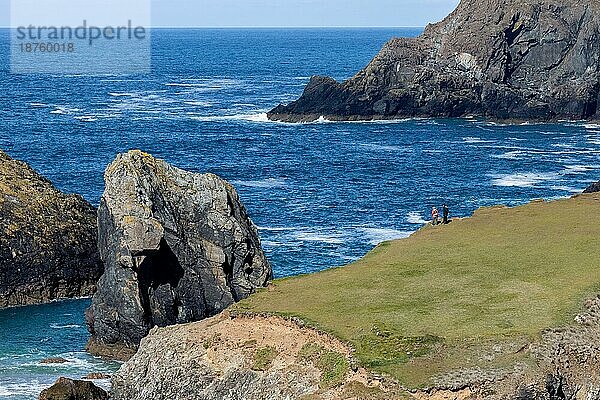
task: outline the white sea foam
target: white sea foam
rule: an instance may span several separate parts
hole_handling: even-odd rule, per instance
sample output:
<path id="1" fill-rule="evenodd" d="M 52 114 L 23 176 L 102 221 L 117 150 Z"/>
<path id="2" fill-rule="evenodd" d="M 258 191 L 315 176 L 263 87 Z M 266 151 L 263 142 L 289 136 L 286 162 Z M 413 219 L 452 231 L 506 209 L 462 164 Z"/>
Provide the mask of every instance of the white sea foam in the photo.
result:
<path id="1" fill-rule="evenodd" d="M 331 244 L 341 244 L 345 242 L 342 234 L 338 233 L 326 234 L 319 232 L 300 232 L 295 235 L 296 240 L 308 242 L 319 242 Z"/>
<path id="2" fill-rule="evenodd" d="M 600 124 L 588 123 L 584 124 L 583 123 L 583 127 L 589 130 L 592 129 L 600 129 Z"/>
<path id="3" fill-rule="evenodd" d="M 135 95 L 136 94 L 130 93 L 122 93 L 110 92 L 109 95 L 113 97 L 134 97 Z"/>
<path id="4" fill-rule="evenodd" d="M 31 103 L 29 104 L 33 107 L 48 107 L 48 104 L 42 103 Z"/>
<path id="5" fill-rule="evenodd" d="M 283 247 L 287 245 L 284 243 L 273 241 L 268 240 L 264 240 L 260 243 L 266 248 Z"/>
<path id="6" fill-rule="evenodd" d="M 500 159 L 515 160 L 523 158 L 526 154 L 525 152 L 518 150 L 517 151 L 513 151 L 501 154 L 496 155 L 492 155 L 491 157 Z"/>
<path id="7" fill-rule="evenodd" d="M 563 191 L 571 193 L 581 193 L 584 189 L 577 188 L 573 187 L 565 186 L 550 186 L 550 189 L 559 191 Z"/>
<path id="8" fill-rule="evenodd" d="M 37 380 L 33 380 L 27 383 L 8 383 L 6 384 L 0 383 L 0 398 L 8 397 L 23 398 L 23 397 L 30 398 L 37 398 L 42 391 L 47 388 L 51 386 L 50 384 L 42 384 Z"/>
<path id="9" fill-rule="evenodd" d="M 411 224 L 416 224 L 420 225 L 425 224 L 428 222 L 421 216 L 423 215 L 419 212 L 409 212 L 406 221 Z"/>
<path id="10" fill-rule="evenodd" d="M 211 107 L 213 104 L 209 102 L 203 101 L 184 101 L 184 104 L 193 106 L 206 107 Z"/>
<path id="11" fill-rule="evenodd" d="M 466 137 L 462 139 L 464 140 L 463 141 L 468 144 L 489 143 L 493 143 L 493 141 L 487 140 L 482 139 L 477 137 Z"/>
<path id="12" fill-rule="evenodd" d="M 259 230 L 264 231 L 282 232 L 285 231 L 295 231 L 301 229 L 306 229 L 308 228 L 303 228 L 285 227 L 258 227 Z"/>
<path id="13" fill-rule="evenodd" d="M 563 174 L 570 174 L 568 175 L 577 174 L 583 174 L 590 171 L 600 168 L 600 166 L 596 165 L 565 165 L 565 169 L 560 173 Z"/>
<path id="14" fill-rule="evenodd" d="M 83 122 L 95 122 L 99 119 L 93 116 L 76 116 L 73 118 Z"/>
<path id="15" fill-rule="evenodd" d="M 406 238 L 412 234 L 412 232 L 406 231 L 402 231 L 394 229 L 386 228 L 360 228 L 359 230 L 361 231 L 371 245 L 377 245 L 383 242 L 393 240 Z"/>
<path id="16" fill-rule="evenodd" d="M 80 325 L 72 324 L 66 325 L 62 325 L 54 323 L 49 326 L 53 329 L 78 329 L 83 327 Z"/>
<path id="17" fill-rule="evenodd" d="M 286 186 L 286 180 L 282 178 L 268 178 L 263 180 L 243 181 L 238 180 L 233 182 L 234 185 L 249 187 L 258 188 L 281 188 Z"/>
<path id="18" fill-rule="evenodd" d="M 516 173 L 514 174 L 499 175 L 497 174 L 491 176 L 493 179 L 492 183 L 494 186 L 507 187 L 533 187 L 545 181 L 554 179 L 559 175 L 556 173 Z"/>

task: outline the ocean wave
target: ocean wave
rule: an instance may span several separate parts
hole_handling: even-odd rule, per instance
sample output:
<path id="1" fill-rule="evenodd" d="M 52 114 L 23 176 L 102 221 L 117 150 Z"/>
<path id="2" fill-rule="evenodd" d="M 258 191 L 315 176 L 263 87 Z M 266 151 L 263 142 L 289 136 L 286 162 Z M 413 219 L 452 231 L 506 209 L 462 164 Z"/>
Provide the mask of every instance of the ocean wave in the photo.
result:
<path id="1" fill-rule="evenodd" d="M 378 245 L 384 242 L 393 240 L 402 239 L 409 237 L 413 232 L 409 231 L 402 231 L 390 228 L 359 228 L 370 245 Z"/>
<path id="2" fill-rule="evenodd" d="M 287 231 L 295 231 L 301 229 L 308 229 L 306 228 L 284 227 L 258 227 L 259 230 L 262 231 L 280 232 Z"/>
<path id="3" fill-rule="evenodd" d="M 552 190 L 563 191 L 575 194 L 575 193 L 579 193 L 583 192 L 584 189 L 582 188 L 578 188 L 567 186 L 563 186 L 557 185 L 559 186 L 551 186 L 548 188 Z"/>
<path id="4" fill-rule="evenodd" d="M 464 143 L 470 144 L 489 143 L 493 143 L 493 141 L 487 140 L 482 139 L 477 137 L 467 137 L 463 138 Z"/>
<path id="5" fill-rule="evenodd" d="M 564 170 L 560 172 L 563 175 L 573 175 L 584 174 L 590 171 L 597 169 L 599 169 L 600 167 L 599 165 L 564 165 Z"/>
<path id="6" fill-rule="evenodd" d="M 420 212 L 409 212 L 406 221 L 411 224 L 415 224 L 422 225 L 427 223 L 428 221 L 425 220 Z"/>
<path id="7" fill-rule="evenodd" d="M 209 107 L 213 106 L 213 103 L 205 101 L 184 101 L 183 103 L 187 105 L 194 106 L 205 107 Z"/>
<path id="8" fill-rule="evenodd" d="M 248 181 L 237 180 L 232 182 L 234 185 L 247 187 L 258 188 L 269 188 L 269 189 L 286 187 L 286 179 L 280 178 L 266 178 L 268 179 Z"/>
<path id="9" fill-rule="evenodd" d="M 493 186 L 504 187 L 519 187 L 524 188 L 533 187 L 545 181 L 556 179 L 559 175 L 558 173 L 516 173 L 512 174 L 495 174 L 490 176 L 493 178 L 492 182 Z"/>
<path id="10" fill-rule="evenodd" d="M 37 398 L 42 391 L 47 388 L 51 386 L 51 384 L 43 384 L 36 380 L 32 380 L 27 383 L 0 383 L 0 398 L 7 397 L 17 397 Z"/>
<path id="11" fill-rule="evenodd" d="M 126 93 L 108 92 L 109 96 L 116 97 L 134 97 L 135 95 L 136 94 L 130 93 Z"/>
<path id="12" fill-rule="evenodd" d="M 515 150 L 517 151 L 512 151 L 501 154 L 495 154 L 491 155 L 492 158 L 503 159 L 512 160 L 516 160 L 524 158 L 525 157 L 527 153 L 523 151 L 519 150 Z"/>
<path id="13" fill-rule="evenodd" d="M 61 325 L 56 323 L 52 323 L 51 325 L 50 323 L 50 328 L 55 329 L 76 329 L 83 328 L 83 326 L 81 325 L 73 324 L 65 325 Z"/>
<path id="14" fill-rule="evenodd" d="M 341 244 L 345 242 L 343 234 L 339 233 L 335 233 L 327 234 L 320 232 L 300 232 L 295 235 L 295 239 L 300 241 L 311 242 L 320 242 L 330 244 Z"/>

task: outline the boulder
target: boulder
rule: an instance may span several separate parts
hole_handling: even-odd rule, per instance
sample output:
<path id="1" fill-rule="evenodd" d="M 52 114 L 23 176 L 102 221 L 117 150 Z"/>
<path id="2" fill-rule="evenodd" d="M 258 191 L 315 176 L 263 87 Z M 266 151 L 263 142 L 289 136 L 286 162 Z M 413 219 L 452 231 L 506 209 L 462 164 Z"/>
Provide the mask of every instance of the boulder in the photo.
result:
<path id="1" fill-rule="evenodd" d="M 61 376 L 53 386 L 41 392 L 38 400 L 108 400 L 109 397 L 106 391 L 96 386 L 92 382 L 86 381 L 74 380 L 62 377 Z"/>
<path id="2" fill-rule="evenodd" d="M 61 357 L 50 357 L 52 358 L 47 358 L 40 361 L 41 364 L 61 364 L 68 363 L 69 361 Z"/>
<path id="3" fill-rule="evenodd" d="M 37 173 L 27 164 L 13 159 L 0 150 L 0 308 L 43 303 L 58 299 L 91 296 L 95 290 L 96 283 L 102 273 L 102 269 L 97 252 L 96 210 L 79 195 L 65 194 L 60 191 L 48 180 Z"/>
<path id="4" fill-rule="evenodd" d="M 592 184 L 587 188 L 585 189 L 584 194 L 595 193 L 600 192 L 600 182 L 597 182 Z"/>
<path id="5" fill-rule="evenodd" d="M 316 77 L 312 79 L 299 99 L 288 105 L 280 105 L 268 113 L 269 119 L 290 122 L 314 121 L 322 116 L 331 120 L 362 120 L 416 117 L 452 117 L 475 116 L 499 120 L 560 120 L 598 119 L 600 55 L 600 5 L 597 1 L 561 0 L 462 0 L 456 10 L 441 22 L 428 26 L 418 38 L 397 38 L 390 40 L 368 66 L 350 79 L 340 83 L 330 78 Z"/>
<path id="6" fill-rule="evenodd" d="M 200 320 L 214 315 L 266 285 L 272 277 L 271 267 L 263 252 L 256 227 L 250 219 L 233 186 L 216 175 L 186 172 L 140 151 L 133 151 L 118 156 L 105 172 L 105 188 L 98 214 L 99 238 L 99 254 L 106 268 L 86 317 L 92 337 L 87 349 L 94 354 L 125 359 L 132 355 L 142 339 L 155 326 L 161 327 Z"/>

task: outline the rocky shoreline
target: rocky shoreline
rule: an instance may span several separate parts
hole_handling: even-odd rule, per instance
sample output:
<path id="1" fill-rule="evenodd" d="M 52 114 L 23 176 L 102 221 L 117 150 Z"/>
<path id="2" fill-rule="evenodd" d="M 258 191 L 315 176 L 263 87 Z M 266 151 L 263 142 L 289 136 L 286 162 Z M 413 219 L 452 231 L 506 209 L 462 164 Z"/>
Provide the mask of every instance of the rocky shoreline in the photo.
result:
<path id="1" fill-rule="evenodd" d="M 96 210 L 79 195 L 64 194 L 54 187 L 50 181 L 41 176 L 25 163 L 13 159 L 0 150 L 0 233 L 0 308 L 46 303 L 54 300 L 92 296 L 95 291 L 97 282 L 103 270 L 98 256 L 97 245 Z"/>
<path id="2" fill-rule="evenodd" d="M 376 374 L 361 366 L 351 345 L 315 328 L 301 319 L 240 311 L 230 307 L 266 285 L 272 278 L 271 267 L 262 250 L 257 231 L 233 187 L 215 175 L 184 172 L 140 151 L 132 151 L 118 156 L 105 172 L 106 187 L 98 214 L 98 249 L 101 263 L 93 249 L 86 253 L 94 266 L 105 265 L 105 270 L 86 318 L 92 335 L 87 351 L 112 359 L 129 360 L 111 377 L 112 389 L 108 394 L 87 381 L 75 381 L 63 378 L 41 394 L 40 399 L 124 399 L 145 400 L 182 398 L 205 399 L 321 399 L 325 400 L 414 398 L 419 400 L 484 399 L 594 399 L 600 397 L 600 376 L 596 368 L 600 358 L 600 297 L 590 298 L 571 324 L 546 330 L 534 340 L 493 347 L 489 356 L 502 358 L 525 352 L 533 363 L 520 363 L 493 370 L 457 368 L 438 375 L 431 386 L 426 388 L 407 387 L 387 375 Z M 6 199 L 13 195 L 13 204 L 36 210 L 37 205 L 18 202 L 27 199 L 22 193 L 50 193 L 44 204 L 58 203 L 64 213 L 64 200 L 70 207 L 70 218 L 81 216 L 73 211 L 85 210 L 83 222 L 67 226 L 90 229 L 90 219 L 97 212 L 78 196 L 64 195 L 24 164 L 4 156 L 3 161 L 21 181 L 3 186 L 5 198 L 0 210 L 6 210 Z M 600 187 L 595 183 L 585 190 L 585 196 L 595 196 Z M 29 224 L 36 213 L 12 212 L 13 220 L 27 214 Z M 48 358 L 44 363 L 62 363 L 64 359 Z"/>
<path id="3" fill-rule="evenodd" d="M 581 3 L 575 0 L 541 2 L 532 0 L 488 1 L 462 0 L 456 10 L 441 22 L 428 26 L 418 38 L 397 38 L 390 40 L 368 66 L 350 79 L 340 83 L 329 77 L 313 77 L 298 100 L 288 105 L 279 105 L 268 113 L 269 120 L 288 122 L 310 122 L 323 118 L 334 121 L 375 120 L 420 117 L 447 118 L 474 116 L 495 120 L 553 121 L 562 120 L 598 120 L 600 42 L 597 33 L 600 26 L 600 8 L 596 2 Z"/>

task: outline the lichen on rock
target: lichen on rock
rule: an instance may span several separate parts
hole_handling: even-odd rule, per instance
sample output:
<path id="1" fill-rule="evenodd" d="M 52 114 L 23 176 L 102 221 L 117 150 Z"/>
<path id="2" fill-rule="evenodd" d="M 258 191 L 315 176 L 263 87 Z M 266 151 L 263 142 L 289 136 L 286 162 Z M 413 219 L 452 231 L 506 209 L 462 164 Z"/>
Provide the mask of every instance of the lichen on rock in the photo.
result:
<path id="1" fill-rule="evenodd" d="M 15 160 L 0 150 L 0 308 L 44 303 L 54 300 L 92 295 L 102 271 L 97 252 L 96 209 L 79 195 L 61 193 L 48 179 L 40 175 L 24 162 Z"/>
<path id="2" fill-rule="evenodd" d="M 98 213 L 99 229 L 99 252 L 106 269 L 87 315 L 88 326 L 92 335 L 88 349 L 94 353 L 119 358 L 128 358 L 151 328 L 197 321 L 217 314 L 233 303 L 246 297 L 267 283 L 272 277 L 271 267 L 263 252 L 256 227 L 250 219 L 233 186 L 213 174 L 199 174 L 183 171 L 140 151 L 132 151 L 121 155 L 106 169 L 105 180 L 106 186 Z"/>

